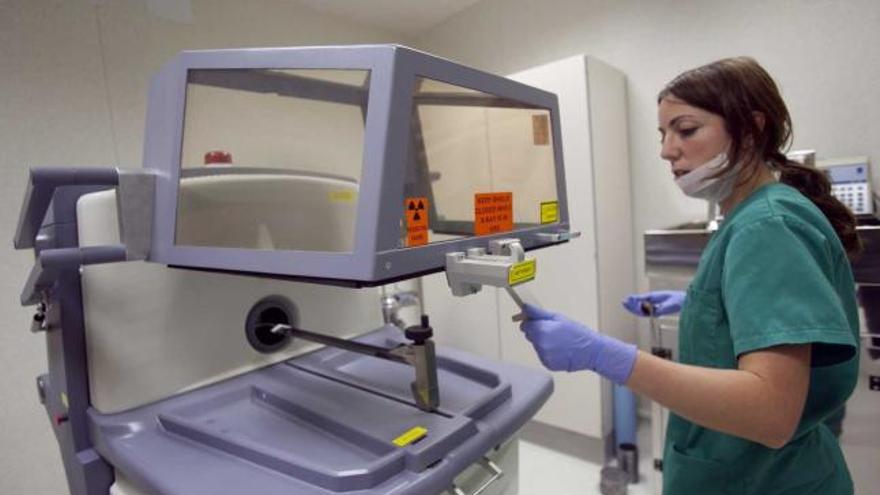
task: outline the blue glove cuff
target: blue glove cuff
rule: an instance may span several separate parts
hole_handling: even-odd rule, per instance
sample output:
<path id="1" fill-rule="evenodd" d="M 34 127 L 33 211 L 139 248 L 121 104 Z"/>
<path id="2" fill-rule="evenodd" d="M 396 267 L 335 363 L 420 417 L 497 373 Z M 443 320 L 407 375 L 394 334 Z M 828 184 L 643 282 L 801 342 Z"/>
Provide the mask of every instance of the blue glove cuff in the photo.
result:
<path id="1" fill-rule="evenodd" d="M 606 378 L 619 385 L 625 385 L 631 375 L 638 352 L 637 346 L 619 340 L 615 338 L 602 335 L 601 340 L 602 348 L 597 357 L 594 371 Z"/>

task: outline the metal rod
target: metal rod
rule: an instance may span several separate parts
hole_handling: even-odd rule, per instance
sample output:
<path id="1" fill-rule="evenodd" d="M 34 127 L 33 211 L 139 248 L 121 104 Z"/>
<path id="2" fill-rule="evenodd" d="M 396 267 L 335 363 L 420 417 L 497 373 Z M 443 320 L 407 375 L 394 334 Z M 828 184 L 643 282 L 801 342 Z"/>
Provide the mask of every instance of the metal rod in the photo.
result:
<path id="1" fill-rule="evenodd" d="M 393 348 L 389 349 L 321 334 L 295 328 L 285 324 L 274 324 L 270 331 L 273 333 L 285 333 L 291 336 L 334 347 L 353 352 L 364 354 L 389 360 L 406 364 L 411 364 L 402 356 L 393 353 Z"/>
<path id="2" fill-rule="evenodd" d="M 658 324 L 656 316 L 656 309 L 653 303 L 649 301 L 643 301 L 641 304 L 641 310 L 649 316 L 649 322 L 650 330 L 654 344 L 658 347 L 662 348 L 662 329 Z"/>
<path id="3" fill-rule="evenodd" d="M 519 295 L 513 288 L 509 286 L 504 286 L 507 292 L 517 305 L 521 311 L 520 313 L 512 316 L 512 321 L 517 322 L 521 321 L 525 319 L 524 308 L 525 303 Z"/>
<path id="4" fill-rule="evenodd" d="M 263 328 L 271 325 L 270 332 L 274 334 L 284 334 L 341 349 L 392 361 L 412 366 L 415 370 L 416 380 L 411 383 L 411 392 L 418 408 L 428 412 L 436 410 L 439 403 L 439 393 L 437 375 L 437 367 L 433 342 L 429 338 L 415 344 L 402 344 L 390 349 L 329 336 L 294 328 L 287 324 L 275 324 L 267 323 Z"/>
<path id="5" fill-rule="evenodd" d="M 505 288 L 506 290 L 517 305 L 521 310 L 524 309 L 525 302 L 521 298 L 512 287 L 506 286 Z"/>

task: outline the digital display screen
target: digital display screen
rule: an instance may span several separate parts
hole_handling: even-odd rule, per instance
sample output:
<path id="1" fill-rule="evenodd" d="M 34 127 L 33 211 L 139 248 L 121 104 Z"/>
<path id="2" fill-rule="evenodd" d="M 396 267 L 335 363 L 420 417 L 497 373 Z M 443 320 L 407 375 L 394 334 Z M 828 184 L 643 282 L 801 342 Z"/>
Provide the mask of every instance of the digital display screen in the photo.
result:
<path id="1" fill-rule="evenodd" d="M 830 180 L 833 184 L 854 183 L 861 183 L 867 181 L 867 164 L 854 164 L 850 165 L 840 165 L 826 168 L 826 172 Z"/>

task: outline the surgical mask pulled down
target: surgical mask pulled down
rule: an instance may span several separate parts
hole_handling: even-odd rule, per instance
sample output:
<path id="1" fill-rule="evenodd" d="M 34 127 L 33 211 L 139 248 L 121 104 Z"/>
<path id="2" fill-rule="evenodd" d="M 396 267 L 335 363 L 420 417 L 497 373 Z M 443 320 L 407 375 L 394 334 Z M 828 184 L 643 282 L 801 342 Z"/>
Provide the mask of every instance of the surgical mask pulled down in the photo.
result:
<path id="1" fill-rule="evenodd" d="M 685 195 L 714 202 L 720 202 L 730 195 L 736 183 L 738 175 L 734 167 L 726 173 L 719 176 L 712 177 L 721 171 L 728 164 L 728 158 L 726 152 L 721 152 L 713 158 L 682 176 L 674 180 Z"/>

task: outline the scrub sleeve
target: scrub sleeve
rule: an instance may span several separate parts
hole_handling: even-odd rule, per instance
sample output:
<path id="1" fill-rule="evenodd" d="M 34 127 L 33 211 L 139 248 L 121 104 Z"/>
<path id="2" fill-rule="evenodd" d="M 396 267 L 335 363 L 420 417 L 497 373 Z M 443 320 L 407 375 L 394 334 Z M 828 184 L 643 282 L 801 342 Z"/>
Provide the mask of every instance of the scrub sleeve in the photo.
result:
<path id="1" fill-rule="evenodd" d="M 820 343 L 844 348 L 831 350 L 850 354 L 856 345 L 838 294 L 828 277 L 834 268 L 831 248 L 816 229 L 795 219 L 772 217 L 746 226 L 732 237 L 726 250 L 722 286 L 734 351 L 737 356 L 755 350 L 782 344 Z"/>

